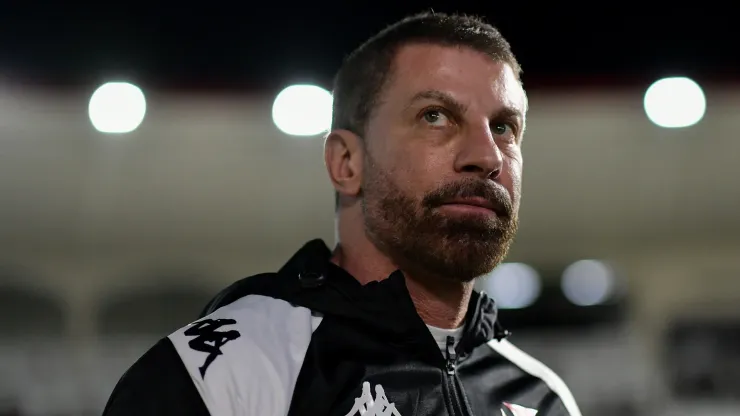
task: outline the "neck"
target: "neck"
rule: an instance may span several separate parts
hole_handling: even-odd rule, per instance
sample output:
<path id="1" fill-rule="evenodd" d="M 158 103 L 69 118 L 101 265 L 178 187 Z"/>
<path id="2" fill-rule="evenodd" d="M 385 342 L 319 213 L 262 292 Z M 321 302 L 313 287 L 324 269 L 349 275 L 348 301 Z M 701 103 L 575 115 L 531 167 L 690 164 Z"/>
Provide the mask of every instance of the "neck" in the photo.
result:
<path id="1" fill-rule="evenodd" d="M 417 271 L 402 269 L 408 290 L 418 314 L 427 325 L 449 329 L 459 328 L 464 321 L 473 287 L 473 282 L 462 282 L 425 275 Z M 333 253 L 331 261 L 341 267 L 349 273 L 363 285 L 373 281 L 383 280 L 400 268 L 390 258 L 379 250 L 367 237 L 363 229 L 357 230 L 348 230 L 347 224 L 358 224 L 362 227 L 362 219 L 342 222 L 341 214 L 338 223 L 338 243 Z"/>

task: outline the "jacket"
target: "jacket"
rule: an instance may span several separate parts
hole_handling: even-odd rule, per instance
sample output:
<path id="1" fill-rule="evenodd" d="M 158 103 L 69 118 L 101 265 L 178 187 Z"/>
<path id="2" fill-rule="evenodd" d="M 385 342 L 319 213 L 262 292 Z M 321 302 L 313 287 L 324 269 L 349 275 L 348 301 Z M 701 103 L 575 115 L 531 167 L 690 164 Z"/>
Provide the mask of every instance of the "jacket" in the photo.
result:
<path id="1" fill-rule="evenodd" d="M 473 292 L 459 342 L 450 336 L 440 347 L 416 311 L 399 270 L 382 281 L 362 285 L 346 272 L 329 261 L 331 252 L 320 239 L 307 243 L 276 273 L 263 274 L 240 280 L 218 294 L 207 306 L 201 318 L 159 341 L 124 374 L 112 393 L 104 412 L 105 416 L 155 415 L 230 416 L 328 416 L 375 415 L 416 416 L 479 416 L 498 415 L 521 416 L 581 416 L 577 406 L 567 387 L 552 371 L 511 344 L 498 320 L 494 302 L 483 293 Z"/>

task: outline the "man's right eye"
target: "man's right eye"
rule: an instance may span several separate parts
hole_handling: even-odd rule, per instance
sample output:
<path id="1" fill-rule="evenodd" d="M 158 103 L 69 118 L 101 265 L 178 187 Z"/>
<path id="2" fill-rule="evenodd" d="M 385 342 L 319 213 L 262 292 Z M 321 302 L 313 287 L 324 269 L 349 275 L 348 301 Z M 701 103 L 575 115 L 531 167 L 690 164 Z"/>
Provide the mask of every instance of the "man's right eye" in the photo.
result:
<path id="1" fill-rule="evenodd" d="M 444 127 L 450 123 L 449 119 L 441 110 L 435 109 L 429 109 L 423 113 L 422 117 L 424 121 L 435 127 Z"/>

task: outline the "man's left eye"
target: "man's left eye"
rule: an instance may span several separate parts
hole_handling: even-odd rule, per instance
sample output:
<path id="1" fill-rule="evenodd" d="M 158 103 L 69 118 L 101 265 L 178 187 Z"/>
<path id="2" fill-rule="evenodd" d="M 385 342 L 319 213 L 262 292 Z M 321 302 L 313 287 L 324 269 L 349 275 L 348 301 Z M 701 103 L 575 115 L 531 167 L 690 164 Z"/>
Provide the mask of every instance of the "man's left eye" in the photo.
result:
<path id="1" fill-rule="evenodd" d="M 511 131 L 511 127 L 506 123 L 495 123 L 492 127 L 492 133 L 496 134 L 497 135 L 503 135 Z"/>

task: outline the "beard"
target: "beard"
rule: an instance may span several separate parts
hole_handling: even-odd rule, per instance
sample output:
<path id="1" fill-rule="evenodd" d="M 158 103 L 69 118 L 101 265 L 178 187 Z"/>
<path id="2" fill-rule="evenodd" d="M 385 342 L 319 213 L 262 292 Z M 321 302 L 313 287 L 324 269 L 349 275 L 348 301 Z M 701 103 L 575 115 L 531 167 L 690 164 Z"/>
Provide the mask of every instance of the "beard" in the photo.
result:
<path id="1" fill-rule="evenodd" d="M 393 180 L 392 176 L 378 167 L 368 154 L 361 200 L 365 231 L 371 242 L 401 268 L 447 280 L 467 282 L 492 271 L 506 256 L 518 226 L 517 212 L 507 191 L 501 186 L 489 180 L 470 178 L 446 184 L 428 193 L 419 201 L 405 193 Z M 482 197 L 496 206 L 496 216 L 463 215 L 459 216 L 444 215 L 436 209 L 453 198 L 466 198 Z"/>

